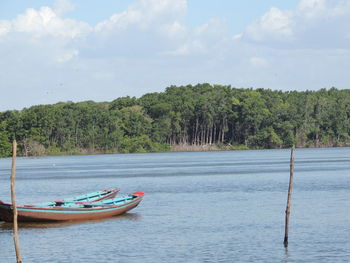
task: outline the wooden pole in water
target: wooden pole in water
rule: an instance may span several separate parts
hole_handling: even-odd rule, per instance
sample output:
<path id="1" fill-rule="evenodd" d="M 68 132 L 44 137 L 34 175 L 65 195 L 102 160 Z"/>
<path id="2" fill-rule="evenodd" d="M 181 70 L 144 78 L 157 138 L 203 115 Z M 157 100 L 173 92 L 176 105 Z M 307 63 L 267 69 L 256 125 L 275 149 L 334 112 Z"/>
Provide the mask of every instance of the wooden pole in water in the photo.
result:
<path id="1" fill-rule="evenodd" d="M 12 201 L 13 217 L 13 234 L 15 249 L 17 261 L 17 263 L 21 263 L 22 262 L 21 257 L 19 241 L 18 233 L 17 212 L 16 202 L 15 195 L 15 178 L 16 172 L 15 174 L 16 166 L 16 159 L 17 145 L 16 140 L 14 140 L 12 149 L 13 151 L 12 160 L 11 181 L 11 197 Z"/>
<path id="2" fill-rule="evenodd" d="M 293 184 L 294 168 L 294 155 L 295 147 L 293 146 L 291 150 L 290 165 L 290 177 L 288 193 L 287 204 L 285 212 L 285 227 L 284 246 L 287 247 L 288 245 L 288 239 L 289 223 L 290 209 L 291 205 L 292 191 Z"/>

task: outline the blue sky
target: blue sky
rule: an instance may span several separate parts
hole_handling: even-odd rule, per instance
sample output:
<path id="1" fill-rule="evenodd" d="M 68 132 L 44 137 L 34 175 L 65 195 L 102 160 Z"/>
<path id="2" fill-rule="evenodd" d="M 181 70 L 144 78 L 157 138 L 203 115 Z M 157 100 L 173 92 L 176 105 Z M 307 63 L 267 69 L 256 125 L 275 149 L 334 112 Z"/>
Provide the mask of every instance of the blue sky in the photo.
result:
<path id="1" fill-rule="evenodd" d="M 0 5 L 0 90 L 0 110 L 19 109 L 33 105 L 55 103 L 59 101 L 110 101 L 121 96 L 140 96 L 149 92 L 160 92 L 170 85 L 183 85 L 207 82 L 214 84 L 228 84 L 238 88 L 244 87 L 265 88 L 284 90 L 313 90 L 335 86 L 341 89 L 349 88 L 350 77 L 347 71 L 350 65 L 350 0 L 254 0 L 238 1 L 222 0 L 214 1 L 192 0 L 106 0 L 102 1 L 84 0 L 56 0 L 38 1 L 1 0 Z"/>
<path id="2" fill-rule="evenodd" d="M 232 32 L 237 33 L 241 32 L 249 24 L 269 10 L 272 6 L 284 9 L 291 9 L 297 6 L 298 0 L 247 0 L 243 1 L 227 0 L 219 0 L 215 1 L 209 0 L 190 0 L 187 2 L 188 8 L 186 19 L 189 25 L 198 26 L 205 23 L 212 18 L 221 18 L 225 19 L 229 22 Z M 121 12 L 134 2 L 133 0 L 105 0 L 101 1 L 91 0 L 73 0 L 71 1 L 77 7 L 65 16 L 82 21 L 88 22 L 89 24 L 94 25 L 116 13 Z M 43 6 L 54 6 L 57 1 L 53 0 L 36 0 L 32 1 L 18 0 L 2 0 L 0 4 L 0 19 L 13 19 L 19 14 L 24 12 L 28 8 L 32 8 L 39 9 Z"/>

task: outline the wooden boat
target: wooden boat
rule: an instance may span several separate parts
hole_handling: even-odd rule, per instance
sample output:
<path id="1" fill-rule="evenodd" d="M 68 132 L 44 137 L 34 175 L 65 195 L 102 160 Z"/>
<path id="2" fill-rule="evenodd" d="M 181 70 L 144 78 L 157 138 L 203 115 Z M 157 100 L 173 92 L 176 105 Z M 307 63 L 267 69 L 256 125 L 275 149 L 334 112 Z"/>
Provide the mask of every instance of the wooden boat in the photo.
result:
<path id="1" fill-rule="evenodd" d="M 36 205 L 37 206 L 50 206 L 54 207 L 57 206 L 61 206 L 66 203 L 85 202 L 96 202 L 108 199 L 115 198 L 117 194 L 120 190 L 116 188 L 112 188 L 110 189 L 106 189 L 99 191 L 89 193 L 73 197 L 67 198 L 60 200 L 44 203 Z"/>
<path id="2" fill-rule="evenodd" d="M 48 222 L 61 221 L 84 220 L 102 219 L 103 218 L 115 216 L 126 212 L 136 207 L 141 201 L 144 195 L 144 192 L 136 192 L 126 196 L 95 202 L 91 202 L 87 203 L 83 202 L 75 203 L 71 202 L 63 204 L 59 206 L 17 206 L 18 218 L 18 222 Z M 13 222 L 13 214 L 12 205 L 4 203 L 0 201 L 0 212 L 2 215 L 4 221 L 9 222 Z"/>
<path id="3" fill-rule="evenodd" d="M 57 207 L 61 206 L 65 204 L 79 202 L 97 202 L 109 199 L 115 198 L 120 189 L 115 188 L 110 188 L 112 189 L 107 189 L 99 191 L 89 193 L 77 196 L 55 201 L 43 203 L 35 205 L 35 207 Z M 4 220 L 3 219 L 2 213 L 0 210 L 0 221 Z M 30 207 L 33 205 L 25 205 L 25 207 Z"/>

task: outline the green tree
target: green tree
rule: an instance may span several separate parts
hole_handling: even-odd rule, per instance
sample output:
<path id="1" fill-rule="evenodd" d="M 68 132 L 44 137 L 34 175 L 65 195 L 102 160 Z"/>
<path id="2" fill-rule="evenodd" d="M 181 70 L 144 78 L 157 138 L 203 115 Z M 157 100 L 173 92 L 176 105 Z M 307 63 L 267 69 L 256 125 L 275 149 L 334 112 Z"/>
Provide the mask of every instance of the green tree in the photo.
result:
<path id="1" fill-rule="evenodd" d="M 6 123 L 3 121 L 1 121 L 0 124 L 0 157 L 7 157 L 11 156 L 12 150 L 12 144 L 11 144 L 8 132 L 6 130 Z"/>

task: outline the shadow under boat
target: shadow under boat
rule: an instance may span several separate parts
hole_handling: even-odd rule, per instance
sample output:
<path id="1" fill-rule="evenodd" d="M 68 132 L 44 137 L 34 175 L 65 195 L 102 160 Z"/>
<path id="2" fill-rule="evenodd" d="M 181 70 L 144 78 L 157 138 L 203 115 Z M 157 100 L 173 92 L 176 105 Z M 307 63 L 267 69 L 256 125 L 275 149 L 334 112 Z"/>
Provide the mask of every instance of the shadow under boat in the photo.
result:
<path id="1" fill-rule="evenodd" d="M 67 221 L 49 222 L 20 222 L 18 223 L 18 227 L 23 229 L 44 228 L 59 228 L 76 225 L 81 224 L 92 224 L 104 222 L 109 221 L 129 220 L 136 221 L 140 219 L 142 217 L 137 213 L 124 213 L 126 214 L 116 215 L 117 216 L 107 218 L 90 220 Z M 9 223 L 2 221 L 0 221 L 0 229 L 5 230 L 12 230 L 13 228 L 13 223 Z"/>

